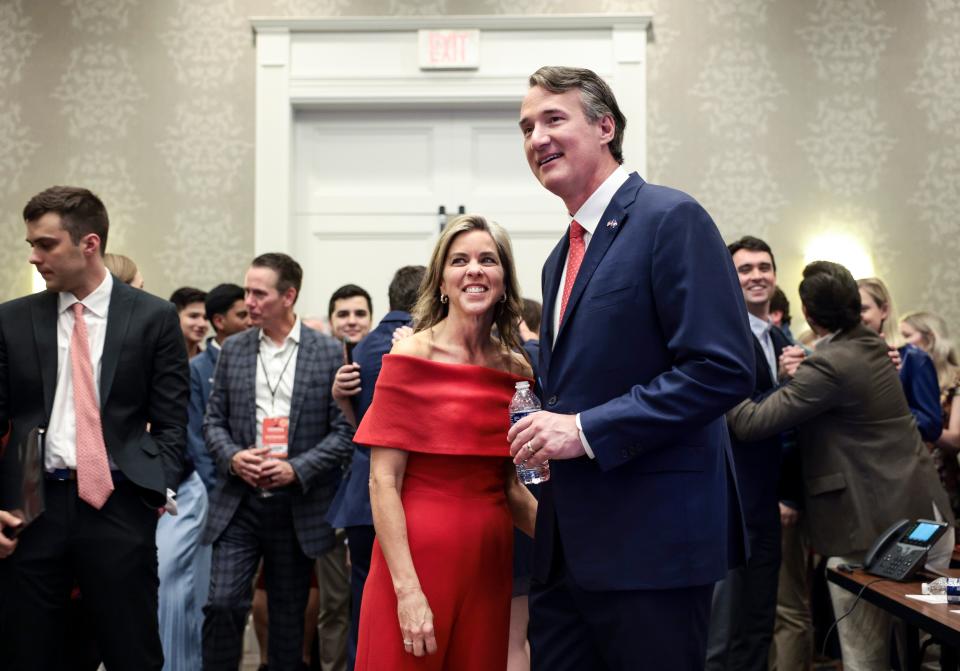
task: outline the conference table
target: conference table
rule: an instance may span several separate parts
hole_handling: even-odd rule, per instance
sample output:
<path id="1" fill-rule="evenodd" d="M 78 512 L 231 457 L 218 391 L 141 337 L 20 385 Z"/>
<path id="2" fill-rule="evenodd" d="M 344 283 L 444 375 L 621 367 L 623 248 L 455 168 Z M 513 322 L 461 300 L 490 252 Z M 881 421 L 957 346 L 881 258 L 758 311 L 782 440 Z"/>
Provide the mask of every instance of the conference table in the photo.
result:
<path id="1" fill-rule="evenodd" d="M 847 572 L 834 569 L 827 569 L 827 580 L 855 594 L 862 592 L 861 600 L 872 604 L 903 620 L 906 626 L 905 657 L 908 671 L 920 670 L 922 661 L 920 652 L 919 631 L 925 631 L 941 644 L 941 661 L 943 670 L 956 670 L 960 645 L 960 612 L 955 613 L 950 611 L 960 609 L 960 604 L 934 604 L 906 597 L 910 594 L 921 594 L 921 583 L 930 581 L 937 576 L 917 577 L 912 582 L 897 582 L 881 578 L 858 569 Z M 941 572 L 946 577 L 960 577 L 960 569 L 950 569 Z"/>

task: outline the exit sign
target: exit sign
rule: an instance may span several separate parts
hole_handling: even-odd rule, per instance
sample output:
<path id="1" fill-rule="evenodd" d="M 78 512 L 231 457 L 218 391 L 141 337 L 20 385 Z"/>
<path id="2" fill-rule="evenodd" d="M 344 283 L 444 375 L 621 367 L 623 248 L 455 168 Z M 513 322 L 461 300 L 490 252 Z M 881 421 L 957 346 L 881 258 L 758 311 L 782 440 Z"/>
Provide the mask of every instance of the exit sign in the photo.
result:
<path id="1" fill-rule="evenodd" d="M 480 30 L 419 30 L 419 63 L 421 69 L 477 69 L 479 65 L 479 46 Z"/>

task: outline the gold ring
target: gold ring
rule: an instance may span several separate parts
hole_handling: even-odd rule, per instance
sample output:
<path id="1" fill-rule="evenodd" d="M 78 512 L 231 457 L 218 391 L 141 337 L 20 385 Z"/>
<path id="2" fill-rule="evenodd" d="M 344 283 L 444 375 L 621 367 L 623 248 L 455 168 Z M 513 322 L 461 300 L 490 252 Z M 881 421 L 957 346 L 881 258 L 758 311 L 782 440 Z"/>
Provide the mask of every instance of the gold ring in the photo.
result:
<path id="1" fill-rule="evenodd" d="M 413 641 L 411 640 L 404 639 L 402 643 L 406 646 L 411 646 L 413 645 Z"/>
<path id="2" fill-rule="evenodd" d="M 532 447 L 532 443 L 528 441 L 525 446 L 527 450 L 531 455 L 535 453 L 537 451 Z"/>

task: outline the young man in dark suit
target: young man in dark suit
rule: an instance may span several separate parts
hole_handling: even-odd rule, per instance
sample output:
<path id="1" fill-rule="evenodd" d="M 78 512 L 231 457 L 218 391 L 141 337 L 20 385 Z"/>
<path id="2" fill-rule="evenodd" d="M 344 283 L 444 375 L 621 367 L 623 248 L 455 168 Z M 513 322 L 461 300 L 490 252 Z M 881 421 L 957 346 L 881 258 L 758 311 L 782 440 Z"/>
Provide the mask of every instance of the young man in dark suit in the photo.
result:
<path id="1" fill-rule="evenodd" d="M 6 669 L 40 670 L 66 668 L 72 651 L 65 646 L 64 613 L 72 587 L 78 583 L 102 659 L 110 669 L 161 669 L 163 660 L 158 632 L 156 531 L 158 510 L 164 507 L 180 481 L 184 454 L 188 376 L 186 353 L 174 305 L 119 282 L 105 269 L 102 256 L 107 242 L 108 215 L 101 201 L 87 189 L 54 186 L 33 197 L 24 209 L 30 260 L 46 281 L 46 291 L 0 305 L 0 426 L 10 429 L 10 445 L 19 445 L 34 427 L 45 427 L 44 478 L 45 512 L 22 532 L 16 552 L 0 563 L 0 591 L 3 595 L 0 644 Z M 7 472 L 17 450 L 5 450 L 0 472 Z"/>
<path id="2" fill-rule="evenodd" d="M 707 671 L 767 671 L 775 621 L 781 553 L 780 518 L 795 519 L 797 512 L 790 509 L 782 515 L 778 489 L 781 482 L 781 440 L 778 434 L 762 441 L 745 442 L 732 439 L 734 461 L 750 548 L 750 557 L 744 565 L 734 568 L 716 585 L 712 605 L 706 664 Z M 783 349 L 792 343 L 770 320 L 770 308 L 776 287 L 776 262 L 771 248 L 761 239 L 746 235 L 728 246 L 739 279 L 753 337 L 756 373 L 752 397 L 757 398 L 773 390 L 778 385 L 778 361 Z M 784 477 L 799 479 L 799 472 L 795 468 Z"/>
<path id="3" fill-rule="evenodd" d="M 270 669 L 296 669 L 301 666 L 304 619 L 313 560 L 333 547 L 334 533 L 323 517 L 340 481 L 341 465 L 351 452 L 353 431 L 329 394 L 334 377 L 342 361 L 342 347 L 337 341 L 302 325 L 294 310 L 303 274 L 298 263 L 285 254 L 270 253 L 255 258 L 245 276 L 245 300 L 254 328 L 223 342 L 204 424 L 205 443 L 217 459 L 218 481 L 210 499 L 208 518 L 202 542 L 213 544 L 210 592 L 203 627 L 203 661 L 206 671 L 235 670 L 240 662 L 243 632 L 252 597 L 252 579 L 261 555 L 264 559 L 269 618 L 268 651 Z"/>
<path id="4" fill-rule="evenodd" d="M 712 587 L 744 553 L 743 531 L 723 413 L 752 391 L 754 358 L 745 309 L 729 253 L 707 212 L 687 194 L 646 182 L 620 168 L 625 120 L 608 85 L 590 70 L 548 66 L 532 74 L 519 119 L 528 163 L 542 186 L 562 199 L 572 219 L 568 232 L 547 259 L 543 273 L 544 304 L 539 371 L 544 409 L 514 424 L 508 435 L 515 461 L 536 465 L 550 459 L 552 478 L 542 489 L 537 522 L 529 632 L 534 670 L 558 671 L 654 668 L 681 671 L 703 668 Z"/>

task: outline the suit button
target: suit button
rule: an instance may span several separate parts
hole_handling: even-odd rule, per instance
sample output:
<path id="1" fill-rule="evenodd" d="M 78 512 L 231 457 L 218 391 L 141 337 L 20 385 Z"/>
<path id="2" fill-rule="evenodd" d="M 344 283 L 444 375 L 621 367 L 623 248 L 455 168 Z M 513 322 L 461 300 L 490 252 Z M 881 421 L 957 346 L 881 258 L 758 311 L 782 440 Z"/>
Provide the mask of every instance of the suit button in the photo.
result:
<path id="1" fill-rule="evenodd" d="M 554 406 L 557 404 L 558 400 L 557 396 L 553 395 L 548 399 L 547 404 L 550 406 Z"/>

